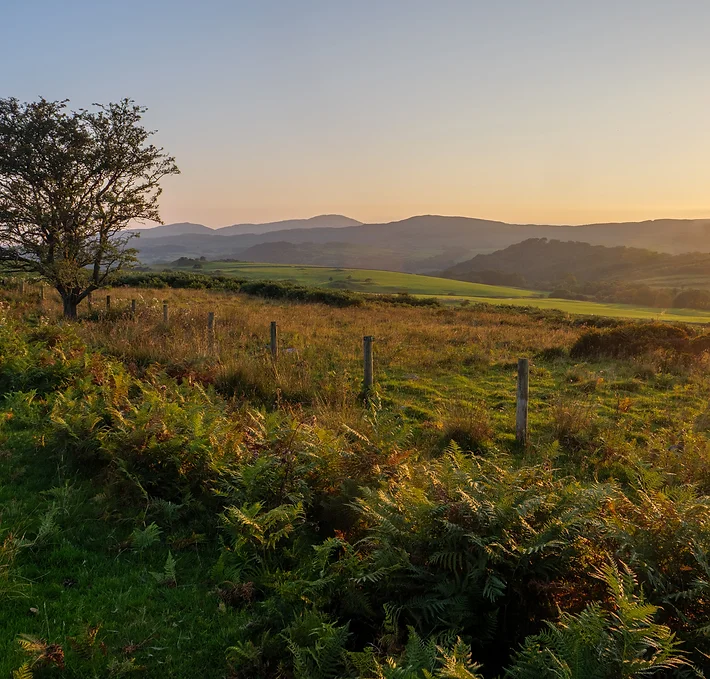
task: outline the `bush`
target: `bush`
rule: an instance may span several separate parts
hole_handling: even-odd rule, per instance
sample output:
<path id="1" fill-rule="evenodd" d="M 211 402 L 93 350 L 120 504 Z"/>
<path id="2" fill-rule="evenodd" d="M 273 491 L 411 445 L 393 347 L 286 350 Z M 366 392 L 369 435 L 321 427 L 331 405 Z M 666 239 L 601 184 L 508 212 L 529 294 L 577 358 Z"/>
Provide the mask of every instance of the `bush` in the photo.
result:
<path id="1" fill-rule="evenodd" d="M 437 298 L 418 298 L 408 293 L 398 293 L 393 295 L 375 295 L 369 296 L 369 299 L 379 302 L 389 304 L 396 304 L 409 306 L 428 307 L 436 307 L 441 306 Z"/>
<path id="2" fill-rule="evenodd" d="M 629 358 L 639 356 L 659 350 L 670 350 L 676 352 L 686 351 L 690 345 L 692 336 L 688 329 L 683 326 L 660 323 L 634 324 L 630 323 L 613 328 L 588 331 L 579 337 L 570 350 L 570 357 L 574 359 L 615 358 Z"/>
<path id="3" fill-rule="evenodd" d="M 681 292 L 673 299 L 672 306 L 675 308 L 684 308 L 705 310 L 710 309 L 710 292 L 703 290 L 693 289 Z"/>

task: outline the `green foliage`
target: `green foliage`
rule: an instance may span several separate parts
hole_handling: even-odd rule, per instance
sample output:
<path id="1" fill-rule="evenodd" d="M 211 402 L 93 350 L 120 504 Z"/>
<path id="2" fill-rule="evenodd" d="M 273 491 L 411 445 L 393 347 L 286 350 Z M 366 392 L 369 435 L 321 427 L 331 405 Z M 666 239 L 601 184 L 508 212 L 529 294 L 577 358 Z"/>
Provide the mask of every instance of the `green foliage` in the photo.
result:
<path id="1" fill-rule="evenodd" d="M 171 552 L 168 552 L 168 556 L 161 572 L 151 572 L 151 574 L 158 584 L 170 587 L 174 587 L 177 586 L 176 568 L 177 563 Z"/>
<path id="2" fill-rule="evenodd" d="M 376 679 L 482 679 L 478 671 L 482 667 L 472 661 L 471 648 L 458 637 L 452 644 L 438 643 L 436 638 L 423 639 L 410 627 L 408 640 L 404 650 L 399 657 L 390 656 L 380 661 L 370 648 L 363 652 L 348 654 L 349 663 L 355 668 L 358 677 Z"/>
<path id="3" fill-rule="evenodd" d="M 140 125 L 145 109 L 128 99 L 106 105 L 95 105 L 96 110 L 67 111 L 67 101 L 48 101 L 42 98 L 35 102 L 21 103 L 14 98 L 0 99 L 0 258 L 11 270 L 34 272 L 50 282 L 63 298 L 65 316 L 75 318 L 78 303 L 91 291 L 104 285 L 110 275 L 135 260 L 136 251 L 127 246 L 132 234 L 123 230 L 133 219 L 160 221 L 158 206 L 161 178 L 179 173 L 173 158 L 149 142 L 152 133 Z"/>
<path id="4" fill-rule="evenodd" d="M 137 367 L 90 349 L 65 330 L 23 327 L 10 321 L 0 328 L 0 380 L 6 380 L 0 416 L 0 509 L 4 543 L 0 559 L 0 620 L 13 634 L 29 632 L 37 644 L 59 645 L 77 676 L 117 676 L 147 666 L 154 676 L 193 676 L 201 671 L 238 677 L 467 678 L 509 672 L 548 673 L 546 662 L 568 665 L 570 678 L 597 652 L 629 677 L 658 670 L 688 672 L 710 652 L 710 499 L 705 495 L 710 454 L 705 432 L 672 419 L 693 420 L 706 409 L 707 387 L 699 364 L 682 377 L 662 372 L 640 377 L 638 362 L 572 364 L 564 354 L 533 368 L 533 444 L 524 455 L 511 445 L 513 364 L 503 361 L 493 338 L 485 336 L 487 362 L 461 365 L 454 389 L 477 382 L 476 407 L 433 407 L 449 397 L 433 388 L 440 365 L 425 353 L 420 381 L 387 379 L 367 403 L 347 403 L 337 409 L 276 401 L 258 410 L 251 401 L 225 400 L 201 377 L 171 379 L 176 364 Z M 504 341 L 528 323 L 514 350 L 531 350 L 552 324 L 557 342 L 578 332 L 570 320 L 505 314 Z M 456 320 L 455 311 L 408 311 L 406 318 L 436 318 L 436 332 Z M 4 666 L 7 674 L 27 661 L 13 641 Z M 415 422 L 401 409 L 397 384 L 421 413 Z M 461 330 L 451 333 L 452 356 L 469 357 Z M 15 600 L 14 587 L 32 581 L 32 602 Z M 625 563 L 629 570 L 607 571 L 599 581 L 600 563 Z M 582 391 L 590 416 L 575 409 Z M 89 636 L 100 621 L 104 632 Z"/>
<path id="5" fill-rule="evenodd" d="M 139 551 L 147 549 L 160 542 L 161 533 L 162 533 L 161 529 L 153 522 L 143 529 L 135 528 L 131 536 L 132 546 Z"/>
<path id="6" fill-rule="evenodd" d="M 337 679 L 343 676 L 345 664 L 345 647 L 349 634 L 347 626 L 338 626 L 326 620 L 322 614 L 311 612 L 305 614 L 291 624 L 283 633 L 289 651 L 293 660 L 294 679 Z"/>
<path id="7" fill-rule="evenodd" d="M 166 270 L 160 273 L 133 272 L 125 273 L 112 279 L 112 284 L 117 287 L 121 286 L 159 288 L 179 288 L 219 290 L 237 292 L 269 299 L 280 299 L 298 302 L 320 303 L 336 307 L 358 306 L 362 304 L 362 297 L 346 291 L 328 290 L 283 282 L 263 281 L 251 281 L 225 276 L 192 273 Z"/>
<path id="8" fill-rule="evenodd" d="M 140 381 L 131 377 L 117 364 L 106 364 L 99 367 L 105 372 L 97 385 L 83 380 L 57 394 L 53 400 L 50 418 L 53 426 L 47 442 L 55 452 L 63 453 L 68 459 L 102 470 L 148 501 L 151 497 L 179 503 L 193 496 L 209 500 L 211 487 L 229 458 L 239 457 L 241 429 L 226 416 L 226 406 L 199 386 L 179 385 L 163 381 Z"/>
<path id="9" fill-rule="evenodd" d="M 547 623 L 547 629 L 541 633 L 527 638 L 522 649 L 516 655 L 514 664 L 507 670 L 506 677 L 513 679 L 527 679 L 564 676 L 573 679 L 610 679 L 619 677 L 625 679 L 650 675 L 687 666 L 687 662 L 679 653 L 679 644 L 667 626 L 653 622 L 659 608 L 645 603 L 642 597 L 634 594 L 637 584 L 630 570 L 621 571 L 608 563 L 598 573 L 608 587 L 610 599 L 608 610 L 599 603 L 592 603 L 577 615 L 563 613 L 557 623 Z"/>

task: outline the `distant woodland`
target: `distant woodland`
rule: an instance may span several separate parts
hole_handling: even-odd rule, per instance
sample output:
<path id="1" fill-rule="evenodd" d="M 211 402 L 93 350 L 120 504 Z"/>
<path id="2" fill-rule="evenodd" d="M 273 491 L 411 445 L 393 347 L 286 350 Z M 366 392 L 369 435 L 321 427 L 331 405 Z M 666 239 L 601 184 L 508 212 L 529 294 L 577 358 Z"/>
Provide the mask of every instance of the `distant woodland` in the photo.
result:
<path id="1" fill-rule="evenodd" d="M 579 242 L 535 238 L 526 240 L 490 254 L 481 254 L 441 272 L 442 277 L 496 285 L 506 285 L 550 291 L 551 296 L 569 299 L 621 303 L 666 308 L 671 307 L 710 310 L 710 253 L 691 253 L 676 255 L 629 247 L 608 247 Z"/>

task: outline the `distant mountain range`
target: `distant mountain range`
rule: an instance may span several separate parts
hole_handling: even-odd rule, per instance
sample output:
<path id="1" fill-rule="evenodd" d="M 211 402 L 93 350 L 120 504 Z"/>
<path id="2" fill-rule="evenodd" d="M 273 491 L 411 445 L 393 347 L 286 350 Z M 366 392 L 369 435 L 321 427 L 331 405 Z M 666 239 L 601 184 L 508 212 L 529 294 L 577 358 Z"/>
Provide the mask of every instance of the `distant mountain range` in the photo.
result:
<path id="1" fill-rule="evenodd" d="M 361 225 L 359 221 L 340 215 L 321 215 L 307 219 L 298 219 L 256 224 L 252 223 L 236 224 L 215 229 L 199 224 L 186 222 L 158 226 L 153 228 L 135 229 L 144 238 L 160 238 L 168 236 L 179 236 L 191 234 L 229 236 L 244 234 L 261 234 L 276 231 L 303 228 L 316 228 L 320 227 L 339 228 Z"/>
<path id="2" fill-rule="evenodd" d="M 381 268 L 419 273 L 437 272 L 480 254 L 486 254 L 532 238 L 544 238 L 562 241 L 577 241 L 606 246 L 628 246 L 676 254 L 695 251 L 710 252 L 710 219 L 694 220 L 660 220 L 568 226 L 517 224 L 463 217 L 424 215 L 388 223 L 365 224 L 341 215 L 321 215 L 310 219 L 289 220 L 264 224 L 240 224 L 214 229 L 199 224 L 181 223 L 140 230 L 140 238 L 135 241 L 141 260 L 147 263 L 168 262 L 181 257 L 233 258 L 245 260 L 332 266 Z"/>

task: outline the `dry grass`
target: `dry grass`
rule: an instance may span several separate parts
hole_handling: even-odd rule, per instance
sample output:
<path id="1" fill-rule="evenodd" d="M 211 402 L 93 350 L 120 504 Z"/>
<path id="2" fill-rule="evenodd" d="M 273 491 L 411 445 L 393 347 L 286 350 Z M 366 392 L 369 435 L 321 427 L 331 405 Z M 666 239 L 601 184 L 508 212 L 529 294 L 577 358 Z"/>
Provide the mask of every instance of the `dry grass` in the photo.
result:
<path id="1" fill-rule="evenodd" d="M 357 308 L 334 308 L 322 305 L 268 301 L 232 293 L 184 290 L 113 289 L 111 315 L 104 314 L 104 296 L 94 295 L 94 322 L 77 323 L 78 334 L 89 343 L 139 367 L 156 362 L 169 366 L 176 376 L 210 382 L 232 393 L 269 400 L 279 397 L 298 402 L 310 401 L 340 408 L 358 394 L 361 375 L 362 336 L 375 335 L 376 371 L 402 374 L 419 373 L 451 373 L 463 365 L 468 368 L 515 360 L 519 355 L 531 355 L 546 348 L 569 347 L 580 334 L 578 329 L 506 311 L 468 309 L 414 308 L 372 304 Z M 276 365 L 271 360 L 268 347 L 270 321 L 278 322 L 280 355 Z M 48 295 L 43 310 L 51 318 L 60 318 L 59 301 Z M 211 350 L 206 321 L 210 310 L 215 313 L 215 348 Z M 162 323 L 162 302 L 169 304 L 169 322 Z M 130 318 L 130 299 L 137 299 L 137 318 Z"/>
<path id="2" fill-rule="evenodd" d="M 179 289 L 152 290 L 123 288 L 111 290 L 112 312 L 106 315 L 103 295 L 95 295 L 93 316 L 90 320 L 84 307 L 74 331 L 91 347 L 119 358 L 137 375 L 154 363 L 179 380 L 212 385 L 226 397 L 252 404 L 300 410 L 337 430 L 348 427 L 361 431 L 370 426 L 361 396 L 363 335 L 374 335 L 376 392 L 383 416 L 390 418 L 393 437 L 411 425 L 418 448 L 435 454 L 452 440 L 466 449 L 507 448 L 514 440 L 516 362 L 519 356 L 531 357 L 530 427 L 532 437 L 540 447 L 555 442 L 573 456 L 619 444 L 617 439 L 642 443 L 650 428 L 668 428 L 670 433 L 704 410 L 710 397 L 709 356 L 693 357 L 688 367 L 651 355 L 635 359 L 572 360 L 567 352 L 586 328 L 557 317 L 492 307 L 446 308 L 409 307 L 369 303 L 361 307 L 336 308 L 318 304 L 267 300 L 234 293 Z M 17 293 L 6 293 L 12 312 L 38 322 L 39 299 L 30 292 L 21 301 Z M 50 322 L 61 318 L 61 308 L 55 295 L 48 295 L 40 312 Z M 279 324 L 280 355 L 274 363 L 269 353 L 269 327 L 272 320 Z M 215 312 L 215 347 L 210 346 L 207 325 L 208 312 Z M 162 318 L 163 300 L 169 303 L 170 317 L 166 325 Z M 137 299 L 137 318 L 130 316 L 130 299 Z M 411 445 L 403 439 L 401 448 Z"/>

